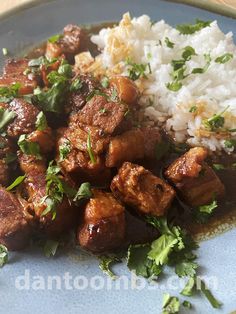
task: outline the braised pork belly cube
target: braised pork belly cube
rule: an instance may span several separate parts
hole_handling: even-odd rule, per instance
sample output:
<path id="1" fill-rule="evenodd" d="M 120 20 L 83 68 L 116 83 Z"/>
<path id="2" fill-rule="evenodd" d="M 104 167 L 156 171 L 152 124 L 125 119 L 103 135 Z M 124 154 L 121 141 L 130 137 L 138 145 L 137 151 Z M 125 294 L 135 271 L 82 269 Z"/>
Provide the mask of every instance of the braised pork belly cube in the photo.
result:
<path id="1" fill-rule="evenodd" d="M 95 160 L 93 163 L 88 155 L 89 154 L 75 149 L 72 149 L 64 160 L 60 162 L 61 167 L 64 174 L 67 175 L 74 181 L 78 184 L 80 184 L 87 181 L 95 185 L 104 186 L 108 185 L 111 177 L 111 173 L 110 169 L 105 167 L 104 159 L 102 156 L 94 155 Z"/>
<path id="2" fill-rule="evenodd" d="M 79 80 L 80 84 L 80 88 L 78 90 L 74 91 L 71 92 L 67 100 L 66 108 L 66 112 L 69 113 L 75 113 L 79 111 L 85 105 L 87 101 L 86 100 L 89 95 L 95 90 L 99 90 L 101 87 L 98 81 L 93 78 L 92 76 L 88 75 L 76 75 L 71 82 L 72 86 Z"/>
<path id="3" fill-rule="evenodd" d="M 90 200 L 86 206 L 84 214 L 83 221 L 82 225 L 78 227 L 77 237 L 78 243 L 84 248 L 95 253 L 103 252 L 108 251 L 119 248 L 123 243 L 125 239 L 125 208 L 115 199 L 111 193 L 104 192 L 99 190 L 93 190 L 93 196 Z"/>
<path id="4" fill-rule="evenodd" d="M 25 193 L 27 196 L 27 201 L 29 204 L 29 215 L 32 214 L 32 218 L 38 223 L 38 228 L 44 233 L 51 237 L 56 237 L 69 230 L 76 224 L 77 220 L 77 211 L 73 204 L 68 200 L 66 196 L 63 198 L 62 202 L 57 204 L 55 209 L 56 213 L 55 219 L 52 219 L 52 214 L 50 211 L 47 215 L 42 215 L 48 205 L 46 195 L 47 195 L 46 182 L 46 168 L 45 161 L 36 159 L 34 156 L 30 156 L 23 154 L 19 154 L 19 161 L 21 169 L 26 175 L 26 179 L 24 181 L 22 185 L 25 189 Z"/>
<path id="5" fill-rule="evenodd" d="M 10 111 L 15 112 L 16 116 L 12 122 L 8 125 L 7 130 L 7 135 L 12 138 L 17 138 L 22 134 L 26 134 L 30 133 L 35 130 L 35 124 L 39 110 L 34 106 L 23 99 L 19 98 L 20 99 L 15 99 L 11 101 L 9 105 L 4 104 L 0 104 L 0 108 L 1 107 Z"/>
<path id="6" fill-rule="evenodd" d="M 10 171 L 8 160 L 10 156 L 14 156 L 14 154 L 13 145 L 9 139 L 5 136 L 0 135 L 0 185 L 6 186 L 9 182 L 9 169 Z"/>
<path id="7" fill-rule="evenodd" d="M 0 86 L 7 86 L 7 87 L 16 83 L 20 83 L 19 93 L 20 95 L 31 94 L 37 86 L 38 84 L 38 78 L 31 73 L 29 74 L 25 74 L 25 72 L 28 68 L 28 64 L 29 60 L 27 59 L 21 59 L 17 60 L 13 59 L 9 59 L 6 63 L 3 72 L 3 76 L 0 77 Z"/>
<path id="8" fill-rule="evenodd" d="M 84 126 L 91 126 L 100 128 L 106 135 L 118 134 L 127 130 L 131 128 L 131 122 L 126 116 L 129 109 L 127 105 L 120 103 L 110 102 L 104 97 L 99 95 L 95 95 L 91 100 L 90 99 L 78 114 L 72 116 L 72 121 L 83 127 Z"/>
<path id="9" fill-rule="evenodd" d="M 24 216 L 23 212 L 23 208 L 17 198 L 11 193 L 7 191 L 7 190 L 0 186 L 0 243 L 5 245 L 9 250 L 16 250 L 24 248 L 28 244 L 30 237 L 30 227 L 27 221 Z"/>
<path id="10" fill-rule="evenodd" d="M 110 87 L 110 92 L 112 93 L 114 89 L 116 90 L 120 101 L 124 102 L 130 106 L 135 105 L 136 105 L 138 100 L 139 94 L 138 89 L 136 85 L 132 80 L 127 77 L 123 76 L 116 76 L 111 78 L 109 83 Z"/>
<path id="11" fill-rule="evenodd" d="M 85 125 L 83 129 L 78 126 L 74 123 L 70 123 L 68 128 L 65 130 L 64 135 L 62 139 L 64 142 L 63 138 L 65 138 L 70 142 L 71 146 L 83 152 L 87 152 L 88 150 L 88 137 L 90 138 L 91 146 L 91 150 L 96 154 L 100 154 L 104 152 L 107 147 L 109 143 L 110 138 L 109 136 L 105 136 L 104 134 L 99 128 L 95 127 L 86 127 Z M 59 146 L 61 145 L 59 139 Z"/>
<path id="12" fill-rule="evenodd" d="M 225 192 L 224 186 L 218 177 L 212 169 L 206 164 L 205 160 L 208 154 L 206 149 L 200 147 L 196 147 L 191 149 L 186 153 L 175 161 L 169 166 L 165 172 L 165 176 L 169 182 L 173 184 L 180 193 L 186 203 L 190 206 L 197 206 L 204 205 L 210 203 L 213 199 L 217 199 L 223 197 Z"/>
<path id="13" fill-rule="evenodd" d="M 134 129 L 130 130 L 112 138 L 111 139 L 109 144 L 107 153 L 106 158 L 106 167 L 116 167 L 120 166 L 123 162 L 128 161 L 133 161 L 145 158 L 150 159 L 155 159 L 156 145 L 160 142 L 161 138 L 159 131 L 155 128 L 150 128 Z"/>
<path id="14" fill-rule="evenodd" d="M 113 179 L 111 183 L 111 189 L 114 195 L 123 202 L 131 206 L 139 212 L 139 213 L 148 215 L 161 216 L 165 214 L 170 206 L 175 195 L 175 191 L 166 183 L 161 179 L 155 176 L 149 171 L 143 167 L 129 162 L 125 162 L 119 170 L 117 175 Z"/>
<path id="15" fill-rule="evenodd" d="M 106 167 L 117 167 L 121 165 L 125 161 L 132 161 L 144 158 L 144 137 L 142 131 L 139 129 L 133 129 L 112 138 L 109 145 L 106 157 Z"/>
<path id="16" fill-rule="evenodd" d="M 56 58 L 64 54 L 66 58 L 68 61 L 73 62 L 74 60 L 74 56 L 85 49 L 86 47 L 86 40 L 87 40 L 86 36 L 84 32 L 81 28 L 76 25 L 74 25 L 70 24 L 64 27 L 63 33 L 58 39 L 56 42 L 50 42 L 50 39 L 47 43 L 46 52 L 46 56 L 50 59 Z"/>

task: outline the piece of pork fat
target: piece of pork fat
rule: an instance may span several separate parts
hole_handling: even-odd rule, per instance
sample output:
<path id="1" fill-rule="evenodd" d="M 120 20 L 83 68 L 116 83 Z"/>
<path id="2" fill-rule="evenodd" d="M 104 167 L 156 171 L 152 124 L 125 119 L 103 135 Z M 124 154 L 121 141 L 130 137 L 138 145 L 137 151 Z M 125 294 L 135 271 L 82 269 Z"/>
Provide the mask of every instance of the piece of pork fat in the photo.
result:
<path id="1" fill-rule="evenodd" d="M 139 160 L 144 158 L 151 159 L 155 159 L 155 153 L 157 144 L 161 141 L 161 136 L 158 129 L 149 127 L 147 128 L 138 129 L 138 128 L 130 130 L 121 134 L 111 138 L 106 156 L 106 167 L 119 167 L 123 162 L 128 161 L 132 161 Z"/>
<path id="2" fill-rule="evenodd" d="M 175 161 L 167 168 L 165 172 L 165 176 L 171 184 L 173 184 L 180 194 L 184 200 L 188 205 L 193 207 L 207 204 L 212 202 L 212 200 L 220 198 L 224 196 L 225 192 L 224 186 L 218 177 L 212 169 L 212 168 L 208 166 L 205 160 L 208 154 L 207 150 L 201 147 L 196 147 L 191 149 L 186 153 Z"/>
<path id="3" fill-rule="evenodd" d="M 31 212 L 35 220 L 35 221 L 39 223 L 39 229 L 46 234 L 51 237 L 56 237 L 69 230 L 76 225 L 77 219 L 77 210 L 71 202 L 70 203 L 65 195 L 62 202 L 57 205 L 56 210 L 56 218 L 52 221 L 52 213 L 48 213 L 47 215 L 42 215 L 43 211 L 47 208 L 47 203 L 45 197 L 47 195 L 46 186 L 46 166 L 44 160 L 38 160 L 33 156 L 23 154 L 19 154 L 19 161 L 21 169 L 26 175 L 26 179 L 22 185 L 24 188 L 27 195 L 27 200 L 30 205 Z"/>
<path id="4" fill-rule="evenodd" d="M 38 78 L 31 73 L 27 75 L 25 71 L 28 69 L 28 64 L 29 60 L 27 59 L 19 59 L 17 60 L 13 59 L 9 59 L 8 61 L 7 59 L 5 66 L 3 70 L 3 74 L 0 78 L 0 87 L 5 86 L 7 87 L 12 85 L 16 83 L 20 83 L 19 94 L 21 95 L 32 94 L 35 88 L 37 87 L 38 83 Z"/>
<path id="5" fill-rule="evenodd" d="M 111 183 L 111 189 L 114 195 L 119 199 L 126 204 L 131 206 L 139 212 L 139 213 L 148 215 L 161 216 L 165 215 L 167 211 L 170 206 L 175 195 L 175 192 L 171 186 L 166 183 L 161 179 L 155 176 L 149 171 L 143 167 L 129 162 L 125 162 L 119 170 L 117 175 L 113 179 Z"/>
<path id="6" fill-rule="evenodd" d="M 28 134 L 36 129 L 35 124 L 39 110 L 34 106 L 26 101 L 22 98 L 12 100 L 9 104 L 1 103 L 0 106 L 2 108 L 7 109 L 15 113 L 17 115 L 16 116 L 13 120 L 7 127 L 7 135 L 12 138 L 17 138 L 22 134 Z"/>
<path id="7" fill-rule="evenodd" d="M 90 99 L 78 114 L 72 116 L 70 121 L 77 124 L 83 128 L 84 126 L 88 126 L 100 128 L 101 132 L 102 132 L 106 135 L 119 134 L 131 128 L 132 125 L 130 120 L 126 116 L 129 109 L 127 105 L 122 103 L 113 102 L 108 100 L 103 96 L 97 95 Z"/>
<path id="8" fill-rule="evenodd" d="M 67 60 L 72 63 L 74 62 L 74 56 L 85 49 L 86 49 L 87 41 L 88 41 L 87 37 L 85 33 L 81 28 L 76 25 L 68 24 L 70 25 L 65 26 L 62 35 L 57 38 L 59 39 L 54 42 L 49 41 L 47 42 L 46 53 L 47 58 L 51 59 L 56 58 L 64 54 Z"/>
<path id="9" fill-rule="evenodd" d="M 84 248 L 90 251 L 95 253 L 99 253 L 116 249 L 122 246 L 124 242 L 125 238 L 125 208 L 115 199 L 111 193 L 105 192 L 98 190 L 93 189 L 93 196 L 87 204 L 85 208 L 83 220 L 82 224 L 79 227 L 77 233 L 77 240 L 80 245 Z"/>
<path id="10" fill-rule="evenodd" d="M 31 229 L 29 224 L 24 216 L 23 212 L 23 208 L 15 195 L 9 192 L 4 188 L 0 186 L 0 243 L 5 245 L 9 250 L 18 250 L 24 248 L 28 244 L 30 237 L 30 233 Z"/>

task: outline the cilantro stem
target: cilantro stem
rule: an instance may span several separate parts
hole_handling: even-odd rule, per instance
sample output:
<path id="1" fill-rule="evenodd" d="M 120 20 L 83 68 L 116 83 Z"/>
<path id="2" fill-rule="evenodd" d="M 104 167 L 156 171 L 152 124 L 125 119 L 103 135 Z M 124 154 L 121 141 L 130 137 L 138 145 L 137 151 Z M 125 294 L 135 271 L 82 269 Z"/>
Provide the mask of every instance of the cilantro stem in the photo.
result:
<path id="1" fill-rule="evenodd" d="M 93 164 L 96 164 L 96 160 L 92 149 L 91 142 L 91 136 L 89 131 L 87 139 L 87 149 L 90 159 Z"/>

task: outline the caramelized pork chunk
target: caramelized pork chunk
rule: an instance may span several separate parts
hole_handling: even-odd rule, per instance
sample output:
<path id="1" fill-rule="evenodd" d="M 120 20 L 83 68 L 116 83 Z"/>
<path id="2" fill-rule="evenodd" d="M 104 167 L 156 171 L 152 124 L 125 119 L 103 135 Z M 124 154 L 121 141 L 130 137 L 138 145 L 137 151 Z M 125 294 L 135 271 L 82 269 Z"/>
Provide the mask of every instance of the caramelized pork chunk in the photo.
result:
<path id="1" fill-rule="evenodd" d="M 125 239 L 125 208 L 113 197 L 111 193 L 104 192 L 99 190 L 93 190 L 93 196 L 88 203 L 85 209 L 83 223 L 78 229 L 77 238 L 79 244 L 84 248 L 95 253 L 107 251 L 118 248 L 120 247 Z"/>
<path id="2" fill-rule="evenodd" d="M 9 168 L 4 159 L 0 160 L 0 185 L 2 185 L 6 186 L 8 184 L 9 176 Z"/>
<path id="3" fill-rule="evenodd" d="M 132 129 L 120 135 L 116 136 L 112 138 L 109 144 L 108 151 L 106 157 L 106 167 L 117 167 L 121 165 L 125 161 L 132 161 L 144 158 L 144 137 L 142 131 L 139 129 Z"/>
<path id="4" fill-rule="evenodd" d="M 169 182 L 173 184 L 180 193 L 186 203 L 190 206 L 197 206 L 204 205 L 210 203 L 213 199 L 218 198 L 224 196 L 225 190 L 223 185 L 218 177 L 215 173 L 205 162 L 207 155 L 206 149 L 200 147 L 196 147 L 191 149 L 186 153 L 175 161 L 169 166 L 165 172 L 165 175 Z"/>
<path id="5" fill-rule="evenodd" d="M 41 153 L 46 154 L 52 151 L 55 145 L 54 138 L 51 128 L 48 127 L 44 130 L 36 130 L 29 134 L 27 141 L 32 142 L 38 143 L 38 144 L 40 148 L 40 152 L 43 152 Z"/>
<path id="6" fill-rule="evenodd" d="M 137 104 L 139 93 L 138 94 L 138 89 L 134 82 L 127 77 L 123 76 L 115 76 L 117 77 L 113 77 L 110 81 L 111 89 L 113 88 L 117 91 L 119 99 L 127 104 L 131 106 Z"/>
<path id="7" fill-rule="evenodd" d="M 135 209 L 142 214 L 160 216 L 164 215 L 170 206 L 175 194 L 174 190 L 167 184 L 161 179 L 153 175 L 152 173 L 141 166 L 127 162 L 125 162 L 119 170 L 117 175 L 113 179 L 111 183 L 111 189 L 114 195 L 119 199 L 125 203 L 131 206 Z"/>
<path id="8" fill-rule="evenodd" d="M 23 214 L 23 209 L 21 205 L 15 196 L 11 193 L 7 191 L 2 187 L 0 187 L 0 243 L 4 244 L 9 250 L 16 250 L 21 249 L 25 247 L 29 241 L 30 232 L 30 228 Z"/>
<path id="9" fill-rule="evenodd" d="M 71 62 L 75 61 L 74 60 L 74 56 L 85 48 L 86 42 L 86 36 L 83 30 L 79 27 L 75 25 L 70 24 L 64 27 L 63 34 L 56 42 L 52 42 L 48 41 L 47 44 L 46 52 L 46 56 L 50 59 L 56 58 L 64 54 L 66 58 L 67 59 Z"/>
<path id="10" fill-rule="evenodd" d="M 39 112 L 39 110 L 31 104 L 27 102 L 23 99 L 14 99 L 8 106 L 9 110 L 14 112 L 16 115 L 15 119 L 9 124 L 7 128 L 7 132 L 8 136 L 13 138 L 17 138 L 22 134 L 26 134 L 30 133 L 35 130 L 35 124 L 37 116 Z"/>
<path id="11" fill-rule="evenodd" d="M 6 63 L 3 71 L 3 75 L 0 79 L 0 86 L 7 86 L 12 85 L 16 83 L 20 83 L 19 94 L 22 95 L 29 94 L 33 93 L 33 90 L 37 87 L 38 83 L 37 84 L 37 79 L 34 75 L 30 74 L 25 74 L 25 70 L 27 70 L 28 66 L 28 59 L 21 59 L 17 60 L 13 59 L 9 59 Z"/>
<path id="12" fill-rule="evenodd" d="M 87 75 L 78 75 L 80 76 L 75 76 L 72 81 L 72 85 L 76 83 L 75 82 L 79 80 L 81 87 L 76 91 L 72 91 L 70 95 L 69 96 L 66 108 L 67 112 L 70 113 L 70 112 L 75 113 L 79 111 L 86 103 L 86 99 L 94 90 L 98 90 L 100 88 L 100 84 L 91 76 Z"/>
<path id="13" fill-rule="evenodd" d="M 26 178 L 23 184 L 26 192 L 27 197 L 27 201 L 30 205 L 30 210 L 34 218 L 39 225 L 40 230 L 46 234 L 50 236 L 55 237 L 69 230 L 76 224 L 77 220 L 77 211 L 75 207 L 70 203 L 66 196 L 63 198 L 62 202 L 57 204 L 55 209 L 56 213 L 56 216 L 54 220 L 52 218 L 52 211 L 45 215 L 42 215 L 48 204 L 46 196 L 47 195 L 46 182 L 46 166 L 44 160 L 37 160 L 35 157 L 22 154 L 20 154 L 19 158 L 20 166 L 22 170 L 26 174 Z"/>
<path id="14" fill-rule="evenodd" d="M 130 128 L 130 121 L 126 117 L 128 110 L 128 106 L 124 104 L 112 102 L 108 102 L 108 101 L 104 96 L 96 95 L 89 101 L 86 104 L 78 114 L 72 116 L 73 122 L 77 123 L 82 126 L 91 126 L 100 128 L 105 134 L 110 135 L 114 133 L 118 134 Z"/>
<path id="15" fill-rule="evenodd" d="M 106 167 L 116 167 L 120 166 L 123 162 L 128 161 L 133 161 L 145 158 L 150 159 L 155 159 L 156 144 L 161 141 L 161 137 L 159 132 L 156 128 L 152 128 L 148 127 L 150 128 L 134 129 L 130 130 L 112 138 L 110 141 L 106 157 Z"/>

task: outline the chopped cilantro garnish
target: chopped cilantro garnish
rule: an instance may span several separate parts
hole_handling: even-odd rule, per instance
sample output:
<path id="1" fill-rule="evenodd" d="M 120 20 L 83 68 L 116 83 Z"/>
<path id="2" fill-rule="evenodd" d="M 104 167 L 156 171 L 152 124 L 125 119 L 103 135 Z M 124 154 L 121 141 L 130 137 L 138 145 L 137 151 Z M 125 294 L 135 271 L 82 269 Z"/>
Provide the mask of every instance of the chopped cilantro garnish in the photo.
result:
<path id="1" fill-rule="evenodd" d="M 92 149 L 91 142 L 91 137 L 90 133 L 88 133 L 87 142 L 87 151 L 89 155 L 90 159 L 93 164 L 96 164 L 96 160 Z"/>
<path id="2" fill-rule="evenodd" d="M 189 301 L 185 300 L 184 300 L 182 304 L 183 304 L 183 306 L 189 309 L 193 308 L 192 307 L 192 305 Z"/>
<path id="3" fill-rule="evenodd" d="M 17 186 L 21 184 L 25 179 L 26 176 L 24 175 L 25 176 L 20 176 L 16 178 L 12 184 L 6 188 L 7 191 L 11 191 L 13 189 Z"/>
<path id="4" fill-rule="evenodd" d="M 213 166 L 213 169 L 219 171 L 220 170 L 224 170 L 225 168 L 226 167 L 222 164 L 217 164 L 215 163 L 211 166 Z"/>
<path id="5" fill-rule="evenodd" d="M 45 130 L 48 126 L 47 124 L 47 120 L 45 115 L 41 110 L 37 116 L 36 123 L 35 123 L 37 130 L 41 131 Z"/>
<path id="6" fill-rule="evenodd" d="M 60 34 L 54 34 L 56 35 L 51 36 L 48 40 L 50 43 L 56 43 L 64 36 Z"/>
<path id="7" fill-rule="evenodd" d="M 170 294 L 165 293 L 163 296 L 162 314 L 174 314 L 179 313 L 180 306 L 180 302 L 178 298 L 173 296 L 168 295 Z"/>
<path id="8" fill-rule="evenodd" d="M 0 267 L 1 267 L 8 262 L 8 251 L 7 247 L 2 244 L 0 244 Z"/>
<path id="9" fill-rule="evenodd" d="M 81 184 L 79 189 L 74 197 L 73 201 L 76 202 L 77 202 L 83 199 L 90 199 L 93 195 L 91 190 L 91 186 L 89 182 L 86 182 Z"/>
<path id="10" fill-rule="evenodd" d="M 16 113 L 7 109 L 3 108 L 0 108 L 0 132 L 4 131 L 5 127 L 16 117 Z"/>
<path id="11" fill-rule="evenodd" d="M 8 49 L 6 48 L 2 48 L 2 52 L 4 56 L 7 56 L 8 54 Z"/>
<path id="12" fill-rule="evenodd" d="M 107 88 L 109 87 L 109 81 L 108 77 L 105 76 L 101 79 L 101 83 L 102 87 Z"/>
<path id="13" fill-rule="evenodd" d="M 38 159 L 42 159 L 42 157 L 40 153 L 40 147 L 38 143 L 36 142 L 32 142 L 28 141 L 28 138 L 26 134 L 22 134 L 19 138 L 19 139 L 17 143 L 23 153 L 27 155 L 31 155 L 36 157 Z"/>
<path id="14" fill-rule="evenodd" d="M 228 139 L 230 140 L 225 140 L 224 143 L 225 147 L 231 149 L 235 147 L 236 145 L 236 140 L 232 139 Z"/>
<path id="15" fill-rule="evenodd" d="M 209 290 L 204 282 L 198 277 L 197 278 L 197 282 L 200 283 L 200 287 L 201 291 L 205 296 L 212 306 L 214 308 L 220 308 L 222 305 L 213 295 L 210 290 Z"/>
<path id="16" fill-rule="evenodd" d="M 70 91 L 74 92 L 78 91 L 82 88 L 83 84 L 81 80 L 79 79 L 81 78 L 76 78 L 78 79 L 73 80 L 70 87 Z"/>
<path id="17" fill-rule="evenodd" d="M 71 150 L 71 145 L 69 140 L 65 140 L 63 144 L 59 146 L 59 157 L 60 155 L 59 160 L 60 162 L 64 161 L 66 157 L 67 157 Z"/>
<path id="18" fill-rule="evenodd" d="M 99 111 L 99 113 L 103 114 L 107 113 L 108 110 L 105 108 L 101 108 Z"/>
<path id="19" fill-rule="evenodd" d="M 182 57 L 185 61 L 189 61 L 190 60 L 192 56 L 197 55 L 194 48 L 190 46 L 186 46 L 184 49 L 183 54 L 182 52 Z"/>
<path id="20" fill-rule="evenodd" d="M 195 275 L 194 277 L 190 277 L 185 286 L 181 292 L 182 295 L 187 296 L 191 296 L 193 295 L 196 283 L 196 280 Z"/>
<path id="21" fill-rule="evenodd" d="M 119 263 L 121 262 L 121 259 L 119 257 L 110 255 L 111 256 L 106 255 L 104 256 L 99 257 L 100 260 L 99 267 L 105 274 L 109 276 L 113 279 L 116 279 L 117 277 L 113 272 L 111 269 L 112 264 Z"/>
<path id="22" fill-rule="evenodd" d="M 128 75 L 130 79 L 134 81 L 140 78 L 147 78 L 147 74 L 151 74 L 151 68 L 149 63 L 147 64 L 139 64 L 135 63 L 128 58 L 126 61 L 126 63 L 128 66 Z"/>
<path id="23" fill-rule="evenodd" d="M 206 65 L 202 68 L 195 68 L 192 70 L 192 74 L 201 74 L 205 73 L 208 69 L 210 65 L 211 61 L 211 57 L 210 54 L 204 54 L 205 62 L 206 60 Z"/>
<path id="24" fill-rule="evenodd" d="M 180 90 L 182 87 L 183 86 L 182 83 L 177 81 L 178 82 L 175 82 L 167 83 L 166 86 L 169 90 L 176 92 Z"/>
<path id="25" fill-rule="evenodd" d="M 221 56 L 216 58 L 215 61 L 216 63 L 220 63 L 222 64 L 226 63 L 232 59 L 233 58 L 233 54 L 231 53 L 226 53 Z"/>
<path id="26" fill-rule="evenodd" d="M 15 98 L 18 97 L 19 93 L 19 89 L 21 88 L 21 84 L 19 83 L 15 83 L 7 87 L 6 86 L 0 87 L 0 102 L 2 102 L 7 103 L 11 101 Z"/>
<path id="27" fill-rule="evenodd" d="M 210 26 L 211 22 L 212 21 L 203 21 L 197 18 L 195 24 L 185 24 L 177 25 L 176 28 L 180 33 L 185 35 L 190 34 L 192 34 L 198 31 L 199 31 L 204 28 Z"/>
<path id="28" fill-rule="evenodd" d="M 56 256 L 54 255 L 56 254 L 59 244 L 59 242 L 54 240 L 49 240 L 51 239 L 47 240 L 45 244 L 43 249 L 44 253 L 45 256 L 49 258 L 50 257 Z"/>
<path id="29" fill-rule="evenodd" d="M 197 106 L 195 105 L 193 106 L 189 109 L 190 114 L 191 113 L 195 113 L 197 110 Z"/>
<path id="30" fill-rule="evenodd" d="M 166 46 L 169 48 L 174 48 L 174 45 L 176 45 L 172 42 L 170 40 L 167 36 L 165 39 Z"/>
<path id="31" fill-rule="evenodd" d="M 228 106 L 221 112 L 217 114 L 215 114 L 210 118 L 203 121 L 203 125 L 208 129 L 211 131 L 216 131 L 224 126 L 225 118 L 223 116 L 224 113 L 228 110 L 229 106 Z"/>

